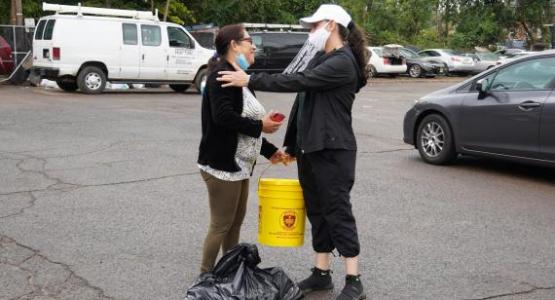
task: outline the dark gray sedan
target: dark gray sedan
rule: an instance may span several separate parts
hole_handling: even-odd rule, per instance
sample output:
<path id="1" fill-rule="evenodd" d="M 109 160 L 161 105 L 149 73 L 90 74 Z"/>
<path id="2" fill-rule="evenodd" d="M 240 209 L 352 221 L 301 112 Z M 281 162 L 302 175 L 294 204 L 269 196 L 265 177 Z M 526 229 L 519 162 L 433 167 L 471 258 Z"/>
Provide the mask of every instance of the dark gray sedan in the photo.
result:
<path id="1" fill-rule="evenodd" d="M 555 166 L 555 49 L 524 57 L 492 69 L 454 86 L 430 94 L 420 99 L 406 114 L 404 120 L 404 141 L 416 147 L 424 161 L 433 164 L 445 164 L 454 160 L 458 154 L 464 154 L 495 157 L 550 166 Z"/>

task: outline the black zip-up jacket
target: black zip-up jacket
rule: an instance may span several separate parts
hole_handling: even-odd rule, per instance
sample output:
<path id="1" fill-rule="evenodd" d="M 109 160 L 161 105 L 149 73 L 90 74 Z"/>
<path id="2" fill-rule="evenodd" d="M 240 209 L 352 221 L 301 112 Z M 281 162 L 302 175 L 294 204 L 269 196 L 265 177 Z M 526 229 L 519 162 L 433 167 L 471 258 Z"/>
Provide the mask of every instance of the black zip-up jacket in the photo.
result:
<path id="1" fill-rule="evenodd" d="M 202 106 L 202 136 L 199 148 L 199 152 L 198 163 L 221 171 L 234 172 L 240 171 L 240 167 L 236 163 L 235 158 L 238 142 L 238 134 L 241 133 L 256 138 L 260 137 L 262 132 L 262 121 L 245 118 L 241 116 L 243 109 L 243 95 L 242 88 L 232 87 L 226 88 L 222 88 L 222 83 L 216 80 L 219 71 L 234 71 L 234 69 L 227 61 L 223 60 L 211 71 L 207 79 L 206 90 L 203 95 Z M 269 159 L 277 151 L 276 147 L 263 138 L 261 154 Z"/>
<path id="2" fill-rule="evenodd" d="M 297 145 L 297 115 L 299 104 L 299 94 L 296 99 L 291 112 L 284 143 L 288 154 L 295 156 L 297 152 L 306 153 L 314 152 L 326 149 L 334 149 L 357 150 L 357 145 L 352 126 L 352 108 L 356 93 L 366 84 L 352 51 L 347 45 L 329 53 L 320 52 L 310 62 L 306 70 L 291 74 L 270 74 L 262 73 L 250 75 L 249 87 L 256 90 L 279 92 L 306 92 L 302 114 L 302 131 L 300 135 L 302 143 Z M 296 149 L 298 145 L 302 149 Z"/>

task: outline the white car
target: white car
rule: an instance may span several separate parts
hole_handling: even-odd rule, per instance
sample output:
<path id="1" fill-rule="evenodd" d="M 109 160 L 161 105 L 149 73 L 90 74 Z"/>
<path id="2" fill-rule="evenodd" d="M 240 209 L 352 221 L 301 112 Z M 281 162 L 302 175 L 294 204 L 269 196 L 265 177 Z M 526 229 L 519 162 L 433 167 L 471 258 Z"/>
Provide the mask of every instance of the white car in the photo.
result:
<path id="1" fill-rule="evenodd" d="M 384 74 L 392 75 L 396 75 L 403 74 L 407 72 L 407 68 L 406 61 L 402 55 L 399 52 L 402 46 L 396 47 L 391 47 L 386 46 L 382 47 L 367 47 L 371 53 L 369 64 L 369 68 L 370 76 L 373 77 Z"/>
<path id="2" fill-rule="evenodd" d="M 474 60 L 470 57 L 464 57 L 463 53 L 455 51 L 451 49 L 429 49 L 418 52 L 421 57 L 422 55 L 422 59 L 428 61 L 441 61 L 449 73 L 455 72 L 458 73 L 473 73 L 475 69 L 475 64 Z"/>
<path id="3" fill-rule="evenodd" d="M 56 14 L 41 18 L 36 27 L 33 44 L 33 72 L 44 78 L 56 81 L 60 88 L 66 91 L 74 91 L 78 89 L 85 93 L 101 93 L 108 83 L 142 83 L 169 84 L 174 91 L 183 92 L 193 83 L 200 92 L 207 75 L 207 62 L 215 51 L 203 48 L 181 25 L 159 21 L 156 14 L 148 12 L 47 4 L 43 2 L 43 11 L 56 11 Z"/>

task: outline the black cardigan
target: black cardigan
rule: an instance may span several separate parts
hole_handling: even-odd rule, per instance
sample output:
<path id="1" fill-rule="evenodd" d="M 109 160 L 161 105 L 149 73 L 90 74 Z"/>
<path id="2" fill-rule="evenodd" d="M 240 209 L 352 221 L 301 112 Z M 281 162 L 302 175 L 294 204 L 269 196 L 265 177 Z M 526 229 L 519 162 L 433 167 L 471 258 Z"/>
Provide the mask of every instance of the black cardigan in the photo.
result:
<path id="1" fill-rule="evenodd" d="M 219 71 L 234 71 L 234 68 L 226 61 L 224 60 L 213 68 L 207 78 L 206 90 L 203 94 L 202 105 L 202 136 L 199 148 L 199 154 L 198 163 L 202 165 L 207 165 L 214 169 L 229 172 L 237 172 L 241 170 L 237 164 L 235 158 L 238 142 L 238 133 L 250 136 L 256 138 L 260 137 L 262 132 L 262 121 L 245 118 L 241 116 L 243 108 L 243 97 L 242 88 L 233 87 L 223 88 L 221 83 L 216 80 Z M 278 149 L 264 138 L 263 139 L 261 154 L 269 159 Z"/>

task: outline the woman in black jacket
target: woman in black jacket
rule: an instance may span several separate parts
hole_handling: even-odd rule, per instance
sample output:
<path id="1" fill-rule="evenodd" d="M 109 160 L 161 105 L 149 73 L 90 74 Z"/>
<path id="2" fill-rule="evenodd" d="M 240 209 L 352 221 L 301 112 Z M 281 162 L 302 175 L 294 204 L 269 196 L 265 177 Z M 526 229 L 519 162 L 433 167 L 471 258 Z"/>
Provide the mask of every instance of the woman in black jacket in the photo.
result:
<path id="1" fill-rule="evenodd" d="M 358 257 L 360 250 L 356 224 L 352 211 L 350 199 L 350 192 L 354 183 L 357 144 L 352 126 L 352 108 L 356 93 L 365 85 L 368 77 L 366 70 L 369 58 L 365 40 L 360 29 L 353 23 L 348 13 L 338 5 L 322 5 L 313 16 L 301 19 L 301 24 L 312 29 L 308 41 L 310 45 L 305 53 L 315 49 L 320 50 L 307 65 L 295 59 L 289 68 L 297 68 L 296 73 L 284 74 L 268 74 L 262 73 L 249 76 L 243 72 L 220 72 L 221 77 L 217 80 L 224 82 L 224 86 L 247 86 L 256 90 L 283 92 L 298 92 L 291 114 L 285 139 L 286 152 L 297 160 L 299 178 L 303 191 L 307 212 L 307 216 L 312 226 L 313 248 L 315 252 L 315 265 L 311 276 L 298 284 L 305 294 L 317 290 L 333 289 L 330 273 L 330 254 L 335 248 L 345 259 L 346 275 L 346 284 L 337 299 L 343 300 L 356 299 L 366 299 L 358 269 Z"/>
<path id="2" fill-rule="evenodd" d="M 222 88 L 220 83 L 216 80 L 218 72 L 235 70 L 233 64 L 245 69 L 254 62 L 255 47 L 249 35 L 241 25 L 229 25 L 220 29 L 215 41 L 217 52 L 210 62 L 207 85 L 203 94 L 202 111 L 202 137 L 199 148 L 198 166 L 208 189 L 211 216 L 209 230 L 205 240 L 201 269 L 202 273 L 212 271 L 220 248 L 224 253 L 238 244 L 241 226 L 246 212 L 250 178 L 259 153 L 275 163 L 279 163 L 285 154 L 260 136 L 263 133 L 273 133 L 279 129 L 281 122 L 271 121 L 274 111 L 267 114 L 264 108 L 248 88 Z"/>

